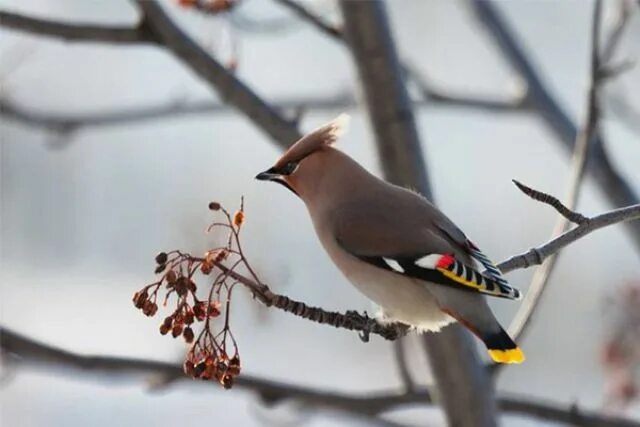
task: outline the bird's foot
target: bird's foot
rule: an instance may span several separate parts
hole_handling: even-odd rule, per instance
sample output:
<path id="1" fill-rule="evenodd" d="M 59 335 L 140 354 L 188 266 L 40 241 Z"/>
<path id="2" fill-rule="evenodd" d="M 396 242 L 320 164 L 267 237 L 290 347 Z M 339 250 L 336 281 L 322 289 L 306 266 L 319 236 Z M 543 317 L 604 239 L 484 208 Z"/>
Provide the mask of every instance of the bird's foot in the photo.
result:
<path id="1" fill-rule="evenodd" d="M 359 332 L 358 335 L 362 342 L 369 342 L 371 332 L 375 319 L 368 316 L 368 314 L 365 310 L 364 314 L 361 314 L 356 311 L 347 311 L 346 314 L 355 324 L 362 324 L 362 327 Z"/>

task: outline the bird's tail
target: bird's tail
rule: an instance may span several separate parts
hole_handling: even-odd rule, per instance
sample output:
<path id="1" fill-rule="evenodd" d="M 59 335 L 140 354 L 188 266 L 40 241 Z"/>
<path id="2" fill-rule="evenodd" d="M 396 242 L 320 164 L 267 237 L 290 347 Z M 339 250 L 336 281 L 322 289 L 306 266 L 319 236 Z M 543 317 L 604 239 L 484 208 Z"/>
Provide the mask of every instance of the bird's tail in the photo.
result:
<path id="1" fill-rule="evenodd" d="M 517 364 L 522 363 L 525 359 L 524 353 L 503 329 L 501 327 L 499 332 L 488 334 L 482 337 L 482 339 L 486 346 L 489 354 L 493 361 L 497 363 Z"/>

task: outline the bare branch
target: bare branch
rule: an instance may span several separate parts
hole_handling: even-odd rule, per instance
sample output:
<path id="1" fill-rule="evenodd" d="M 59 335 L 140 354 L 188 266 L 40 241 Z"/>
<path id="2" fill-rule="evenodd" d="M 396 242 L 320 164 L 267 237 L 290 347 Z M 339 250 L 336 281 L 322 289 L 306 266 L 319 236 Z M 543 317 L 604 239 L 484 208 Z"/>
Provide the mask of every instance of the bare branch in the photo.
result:
<path id="1" fill-rule="evenodd" d="M 400 323 L 395 323 L 383 325 L 366 314 L 362 315 L 354 311 L 349 311 L 343 314 L 336 312 L 327 311 L 321 308 L 310 306 L 302 302 L 293 300 L 286 296 L 273 293 L 267 285 L 258 282 L 238 273 L 219 262 L 214 262 L 215 266 L 249 289 L 253 296 L 268 307 L 273 307 L 314 322 L 344 329 L 361 332 L 361 337 L 365 342 L 369 340 L 369 334 L 378 335 L 388 340 L 395 340 L 408 332 L 409 327 Z M 202 262 L 203 258 L 188 256 L 192 260 Z"/>
<path id="2" fill-rule="evenodd" d="M 534 199 L 552 205 L 560 214 L 552 231 L 551 239 L 556 238 L 567 230 L 571 221 L 580 225 L 585 225 L 589 220 L 582 215 L 573 211 L 577 203 L 586 165 L 591 151 L 589 148 L 596 140 L 600 120 L 599 109 L 599 93 L 606 76 L 601 71 L 607 64 L 601 62 L 599 48 L 603 5 L 601 0 L 596 0 L 594 4 L 591 29 L 590 72 L 590 86 L 588 92 L 585 119 L 580 131 L 576 136 L 567 193 L 564 204 L 554 197 L 527 187 L 514 181 L 521 190 Z M 559 251 L 547 258 L 534 274 L 525 297 L 509 328 L 509 333 L 514 340 L 520 337 L 526 332 L 536 308 L 540 305 L 544 292 L 555 267 Z M 608 49 L 614 49 L 617 42 L 609 40 Z M 611 37 L 619 37 L 619 32 L 614 32 Z"/>
<path id="3" fill-rule="evenodd" d="M 516 180 L 512 180 L 519 189 L 528 196 L 535 200 L 549 205 L 553 207 L 565 218 L 570 221 L 577 224 L 581 224 L 589 220 L 581 214 L 572 210 L 566 206 L 555 197 L 546 193 L 533 189 L 521 183 Z"/>
<path id="4" fill-rule="evenodd" d="M 195 381 L 184 375 L 180 366 L 166 362 L 119 357 L 82 355 L 42 343 L 0 326 L 0 347 L 4 353 L 17 356 L 16 363 L 36 367 L 44 367 L 51 371 L 55 369 L 80 372 L 82 378 L 97 377 L 106 374 L 111 378 L 118 376 L 133 378 L 137 375 L 157 375 L 172 382 L 181 381 L 196 386 L 207 386 L 209 382 Z M 234 387 L 255 393 L 266 403 L 272 404 L 289 399 L 303 402 L 318 408 L 327 408 L 366 417 L 374 417 L 395 409 L 429 405 L 433 403 L 432 397 L 427 389 L 419 389 L 409 393 L 399 393 L 395 391 L 384 391 L 373 394 L 355 395 L 311 388 L 261 378 L 248 375 L 238 377 Z M 602 427 L 640 427 L 639 423 L 629 420 L 601 415 L 597 413 L 580 410 L 575 406 L 564 408 L 558 405 L 530 400 L 520 397 L 506 396 L 499 399 L 500 408 L 506 413 L 525 415 L 544 420 L 560 422 L 585 427 L 597 426 Z M 210 387 L 213 391 L 218 388 Z"/>
<path id="5" fill-rule="evenodd" d="M 170 51 L 204 80 L 214 87 L 223 100 L 243 113 L 261 129 L 271 137 L 273 141 L 282 148 L 286 148 L 302 136 L 296 128 L 295 124 L 285 119 L 268 104 L 237 78 L 226 68 L 214 59 L 201 47 L 176 25 L 167 15 L 157 1 L 147 0 L 138 0 L 137 3 L 143 14 L 148 27 L 155 37 Z"/>
<path id="6" fill-rule="evenodd" d="M 405 346 L 408 344 L 407 337 L 399 337 L 393 344 L 394 355 L 400 378 L 404 386 L 406 392 L 411 392 L 416 389 L 416 385 L 412 377 L 408 366 Z"/>
<path id="7" fill-rule="evenodd" d="M 403 71 L 406 75 L 417 87 L 424 99 L 442 106 L 455 107 L 471 108 L 496 112 L 525 112 L 530 110 L 526 89 L 519 94 L 506 99 L 502 98 L 492 98 L 484 96 L 477 96 L 462 94 L 456 94 L 449 90 L 444 90 L 440 88 L 423 76 L 419 70 L 405 60 L 401 65 Z"/>
<path id="8" fill-rule="evenodd" d="M 109 126 L 202 114 L 223 114 L 232 113 L 232 107 L 226 104 L 210 101 L 174 102 L 170 101 L 154 105 L 131 107 L 122 107 L 111 110 L 77 113 L 65 113 L 34 110 L 5 99 L 0 99 L 0 115 L 24 125 L 62 133 L 76 131 L 86 128 Z M 315 97 L 286 98 L 272 101 L 271 106 L 287 117 L 291 117 L 292 122 L 298 122 L 293 113 L 301 111 L 343 111 L 360 107 L 358 101 L 347 92 Z M 412 104 L 415 108 L 433 108 L 440 106 L 466 108 L 478 108 L 507 113 L 515 112 L 520 108 L 508 101 L 450 96 L 437 99 L 414 100 Z"/>
<path id="9" fill-rule="evenodd" d="M 107 26 L 80 24 L 69 24 L 37 18 L 28 17 L 18 14 L 8 12 L 0 11 L 0 26 L 37 35 L 59 38 L 68 41 L 103 42 L 118 44 L 145 43 L 155 43 L 154 39 L 142 24 L 137 27 Z"/>
<path id="10" fill-rule="evenodd" d="M 618 12 L 617 21 L 614 27 L 608 36 L 603 48 L 600 60 L 602 63 L 606 64 L 612 61 L 614 57 L 628 23 L 631 13 L 631 3 L 627 0 L 623 0 L 617 3 L 618 7 Z"/>
<path id="11" fill-rule="evenodd" d="M 479 96 L 474 96 L 452 93 L 446 90 L 435 88 L 435 86 L 426 80 L 415 66 L 410 65 L 405 58 L 401 63 L 400 67 L 409 79 L 417 85 L 425 101 L 435 103 L 444 106 L 470 108 L 494 111 L 523 111 L 528 109 L 526 92 L 510 99 L 495 99 Z M 341 42 L 345 41 L 343 31 L 327 23 L 320 17 L 314 14 L 294 0 L 275 0 L 279 3 L 287 7 L 303 19 L 310 23 L 333 39 Z"/>
<path id="12" fill-rule="evenodd" d="M 9 101 L 0 99 L 0 115 L 26 125 L 56 131 L 76 131 L 83 128 L 109 126 L 174 117 L 202 114 L 224 114 L 233 113 L 232 108 L 227 104 L 210 101 L 170 102 L 154 105 L 134 107 L 122 107 L 117 109 L 82 113 L 71 113 L 67 114 L 32 110 Z M 302 109 L 327 110 L 333 111 L 357 107 L 356 101 L 347 94 L 328 95 L 323 98 L 286 98 L 273 102 L 272 106 L 279 111 L 284 112 L 296 111 Z"/>
<path id="13" fill-rule="evenodd" d="M 304 100 L 299 102 L 295 100 L 284 100 L 272 107 L 261 100 L 248 88 L 235 78 L 231 72 L 212 58 L 175 25 L 155 2 L 140 1 L 145 16 L 141 24 L 134 28 L 68 24 L 28 17 L 7 12 L 0 12 L 0 25 L 16 30 L 72 41 L 127 43 L 151 43 L 168 48 L 196 72 L 216 88 L 227 102 L 244 113 L 271 136 L 276 144 L 283 149 L 300 136 L 296 129 L 296 123 L 287 120 L 275 112 L 274 108 L 310 109 L 339 109 L 352 108 L 358 105 L 350 94 L 342 94 L 332 97 Z M 23 123 L 46 128 L 58 132 L 67 133 L 85 126 L 100 126 L 179 115 L 226 111 L 221 104 L 200 102 L 193 104 L 181 105 L 170 103 L 164 105 L 85 115 L 75 117 L 31 111 L 6 101 L 0 101 L 0 114 Z M 436 104 L 450 107 L 475 108 L 504 112 L 525 110 L 524 97 L 504 100 L 450 93 L 427 84 L 417 71 L 406 65 L 402 67 L 417 84 L 425 98 L 415 102 L 419 106 L 430 106 Z M 293 1 L 279 0 L 305 19 L 317 26 L 327 25 L 324 31 L 333 34 L 335 39 L 343 40 L 340 30 L 332 29 L 319 18 Z"/>
<path id="14" fill-rule="evenodd" d="M 221 64 L 214 59 L 201 47 L 177 26 L 173 22 L 167 15 L 157 1 L 147 0 L 139 0 L 137 3 L 143 15 L 142 23 L 137 29 L 108 29 L 55 23 L 1 12 L 10 19 L 0 19 L 0 25 L 19 30 L 75 40 L 122 42 L 120 43 L 146 42 L 153 41 L 167 49 L 217 90 L 223 100 L 241 111 L 261 129 L 271 137 L 274 142 L 282 148 L 286 148 L 301 136 L 295 124 L 282 117 L 269 105 L 239 80 Z"/>
<path id="15" fill-rule="evenodd" d="M 330 37 L 336 39 L 343 39 L 343 35 L 342 30 L 326 21 L 295 1 L 293 0 L 274 0 L 278 3 L 286 7 L 302 19 L 308 22 L 314 26 L 319 30 Z"/>
<path id="16" fill-rule="evenodd" d="M 541 264 L 546 258 L 588 234 L 607 226 L 623 222 L 632 221 L 640 219 L 640 204 L 636 204 L 627 207 L 621 208 L 588 218 L 586 222 L 568 231 L 540 246 L 518 255 L 513 256 L 497 265 L 498 269 L 505 273 L 518 269 L 528 268 L 528 267 Z"/>
<path id="17" fill-rule="evenodd" d="M 540 115 L 550 129 L 558 136 L 558 140 L 568 151 L 572 153 L 578 131 L 576 126 L 554 96 L 526 54 L 521 44 L 494 2 L 482 0 L 473 0 L 472 4 L 479 20 L 483 24 L 515 71 L 526 81 L 529 89 L 529 101 L 531 105 Z M 604 148 L 601 135 L 597 135 L 587 168 L 596 180 L 605 196 L 613 206 L 629 206 L 639 202 L 640 198 L 635 190 L 616 169 Z M 628 223 L 627 227 L 630 231 L 629 235 L 636 247 L 640 250 L 640 222 Z"/>

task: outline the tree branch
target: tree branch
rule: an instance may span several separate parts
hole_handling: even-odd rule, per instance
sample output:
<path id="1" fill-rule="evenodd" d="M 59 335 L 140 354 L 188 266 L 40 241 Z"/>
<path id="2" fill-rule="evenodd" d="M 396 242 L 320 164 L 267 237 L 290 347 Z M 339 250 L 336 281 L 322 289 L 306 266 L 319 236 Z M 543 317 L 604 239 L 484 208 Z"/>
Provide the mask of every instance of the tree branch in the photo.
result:
<path id="1" fill-rule="evenodd" d="M 558 140 L 568 151 L 572 153 L 578 131 L 576 126 L 545 84 L 541 76 L 527 56 L 523 47 L 517 40 L 515 33 L 492 1 L 482 0 L 472 0 L 472 6 L 479 20 L 488 31 L 505 57 L 526 82 L 529 89 L 528 96 L 531 106 L 538 112 L 545 123 L 558 137 Z M 616 169 L 604 148 L 602 138 L 599 134 L 593 144 L 593 150 L 590 154 L 590 160 L 587 168 L 601 188 L 603 194 L 613 206 L 628 206 L 638 203 L 640 199 L 633 188 Z M 640 249 L 640 223 L 628 223 L 627 227 L 631 238 L 636 248 Z"/>
<path id="2" fill-rule="evenodd" d="M 9 12 L 0 11 L 0 24 L 2 27 L 38 35 L 59 38 L 68 41 L 103 42 L 118 44 L 147 43 L 154 43 L 155 41 L 142 23 L 136 27 L 107 26 L 84 24 L 69 24 L 48 20 L 29 17 Z"/>
<path id="3" fill-rule="evenodd" d="M 554 197 L 535 191 L 515 181 L 519 189 L 534 199 L 552 205 L 560 214 L 551 233 L 552 239 L 566 231 L 570 223 L 584 224 L 589 220 L 573 210 L 577 204 L 580 192 L 580 188 L 589 154 L 589 145 L 595 138 L 599 124 L 598 96 L 601 82 L 600 73 L 602 66 L 600 62 L 599 43 L 601 30 L 602 8 L 602 0 L 596 0 L 593 7 L 591 34 L 590 83 L 587 99 L 586 116 L 580 132 L 576 136 L 567 193 L 564 204 Z M 525 332 L 536 309 L 539 305 L 558 258 L 559 252 L 549 257 L 536 271 L 529 286 L 525 297 L 509 327 L 509 333 L 515 341 Z"/>
<path id="4" fill-rule="evenodd" d="M 497 268 L 504 273 L 519 269 L 527 268 L 534 265 L 539 265 L 548 257 L 581 238 L 595 231 L 607 226 L 623 222 L 633 221 L 640 219 L 640 204 L 634 205 L 609 211 L 596 216 L 591 217 L 584 223 L 568 231 L 540 246 L 518 255 L 513 256 L 497 265 Z"/>
<path id="5" fill-rule="evenodd" d="M 287 100 L 270 107 L 239 81 L 222 65 L 218 63 L 174 25 L 158 5 L 152 2 L 141 1 L 146 8 L 143 22 L 135 28 L 68 24 L 28 17 L 7 12 L 0 12 L 0 25 L 11 29 L 71 41 L 122 43 L 153 43 L 157 46 L 168 48 L 216 89 L 227 94 L 225 100 L 245 114 L 269 135 L 280 148 L 287 148 L 289 142 L 300 136 L 296 129 L 296 123 L 285 119 L 276 113 L 274 109 L 338 109 L 353 108 L 358 105 L 350 94 L 339 94 L 334 97 L 319 98 L 300 101 Z M 135 121 L 208 112 L 228 111 L 222 104 L 202 102 L 181 105 L 171 103 L 137 109 L 126 109 L 77 116 L 46 113 L 29 110 L 4 100 L 0 102 L 0 114 L 24 124 L 34 125 L 62 133 L 73 131 L 85 126 L 113 125 Z M 471 108 L 502 112 L 522 111 L 527 109 L 524 96 L 504 100 L 450 93 L 426 83 L 415 69 L 404 64 L 403 69 L 419 87 L 424 99 L 415 101 L 416 106 L 430 106 L 434 104 L 450 107 Z M 337 40 L 344 41 L 341 31 L 334 29 L 300 5 L 290 0 L 277 0 L 306 20 L 312 23 Z"/>
<path id="6" fill-rule="evenodd" d="M 417 85 L 422 95 L 427 102 L 437 103 L 444 106 L 472 108 L 493 111 L 523 111 L 528 109 L 527 97 L 525 93 L 511 99 L 506 99 L 490 98 L 458 94 L 454 94 L 446 90 L 435 88 L 433 84 L 427 82 L 417 69 L 417 68 L 409 64 L 406 59 L 401 61 L 400 67 L 409 79 Z M 279 3 L 291 10 L 302 19 L 314 26 L 334 40 L 341 42 L 345 42 L 344 32 L 336 27 L 327 23 L 320 17 L 316 15 L 294 0 L 275 0 Z"/>
<path id="7" fill-rule="evenodd" d="M 167 118 L 201 114 L 228 114 L 233 112 L 229 105 L 212 101 L 170 102 L 154 105 L 131 107 L 123 107 L 112 110 L 108 110 L 83 113 L 63 113 L 32 110 L 9 101 L 0 99 L 0 115 L 24 125 L 59 132 L 77 131 L 85 128 L 109 126 L 163 119 Z M 273 102 L 272 107 L 280 112 L 292 112 L 308 109 L 333 111 L 357 107 L 356 101 L 347 94 L 337 94 L 320 98 L 286 98 Z"/>
<path id="8" fill-rule="evenodd" d="M 343 34 L 341 29 L 329 23 L 306 8 L 293 0 L 274 0 L 278 3 L 285 7 L 286 7 L 299 17 L 312 25 L 326 35 L 334 39 L 343 40 Z"/>
<path id="9" fill-rule="evenodd" d="M 346 39 L 350 47 L 360 78 L 366 100 L 370 121 L 374 129 L 379 158 L 385 178 L 395 184 L 416 189 L 430 199 L 431 194 L 426 167 L 407 91 L 403 79 L 403 73 L 396 52 L 383 3 L 379 1 L 354 1 L 344 0 L 340 3 L 343 15 Z M 481 365 L 471 337 L 458 325 L 451 325 L 438 334 L 424 334 L 422 338 L 429 356 L 430 369 L 436 380 L 442 407 L 450 425 L 479 427 L 496 425 L 496 408 L 492 385 L 486 372 Z"/>
<path id="10" fill-rule="evenodd" d="M 111 378 L 115 375 L 120 375 L 130 378 L 136 375 L 157 375 L 164 379 L 166 385 L 175 381 L 183 381 L 193 385 L 207 385 L 211 383 L 192 380 L 184 375 L 180 366 L 166 362 L 119 357 L 83 355 L 48 345 L 12 331 L 0 326 L 0 347 L 4 353 L 16 356 L 16 359 L 5 359 L 12 363 L 46 368 L 50 371 L 56 369 L 79 371 L 84 378 L 106 374 Z M 248 375 L 241 375 L 235 382 L 236 388 L 256 393 L 266 404 L 274 404 L 284 400 L 291 399 L 321 408 L 327 408 L 357 415 L 369 417 L 377 416 L 389 411 L 408 407 L 425 406 L 433 403 L 432 397 L 427 389 L 419 389 L 409 393 L 399 393 L 395 391 L 384 391 L 373 394 L 354 395 L 317 389 L 269 380 Z M 499 399 L 500 408 L 506 413 L 529 416 L 543 420 L 559 422 L 586 427 L 640 427 L 639 423 L 621 418 L 605 416 L 594 412 L 579 410 L 576 405 L 566 409 L 554 404 L 529 400 L 522 397 L 506 396 Z M 219 390 L 215 386 L 209 388 Z"/>
<path id="11" fill-rule="evenodd" d="M 138 0 L 137 4 L 142 12 L 142 23 L 137 29 L 106 29 L 99 27 L 90 27 L 55 23 L 3 12 L 0 17 L 9 15 L 9 20 L 0 19 L 0 25 L 23 31 L 32 32 L 65 39 L 92 41 L 103 41 L 129 43 L 142 41 L 147 42 L 151 41 L 166 48 L 216 90 L 224 101 L 238 109 L 268 135 L 279 146 L 284 149 L 301 136 L 295 124 L 283 118 L 269 105 L 239 80 L 221 64 L 214 59 L 201 47 L 177 26 L 173 23 L 156 0 Z"/>
<path id="12" fill-rule="evenodd" d="M 225 102 L 233 106 L 243 113 L 262 130 L 278 145 L 284 149 L 301 137 L 294 123 L 285 119 L 269 105 L 236 77 L 226 68 L 214 59 L 201 47 L 176 25 L 167 15 L 157 1 L 147 0 L 137 0 L 138 5 L 144 16 L 148 27 L 158 41 L 198 75 L 212 86 Z"/>
<path id="13" fill-rule="evenodd" d="M 65 113 L 35 110 L 17 104 L 6 99 L 0 99 L 0 116 L 24 125 L 60 133 L 77 131 L 87 128 L 95 128 L 171 118 L 203 114 L 227 114 L 232 112 L 232 107 L 226 104 L 212 101 L 168 102 L 155 105 L 116 108 L 112 110 L 107 110 L 84 113 Z M 331 95 L 303 98 L 285 98 L 272 101 L 271 106 L 285 116 L 295 117 L 297 113 L 311 110 L 316 111 L 343 111 L 360 107 L 358 101 L 347 92 Z M 454 98 L 453 95 L 441 100 L 413 100 L 412 105 L 416 108 L 432 108 L 439 106 L 465 108 L 482 108 L 495 111 L 509 113 L 519 111 L 510 101 L 493 100 L 480 98 Z"/>

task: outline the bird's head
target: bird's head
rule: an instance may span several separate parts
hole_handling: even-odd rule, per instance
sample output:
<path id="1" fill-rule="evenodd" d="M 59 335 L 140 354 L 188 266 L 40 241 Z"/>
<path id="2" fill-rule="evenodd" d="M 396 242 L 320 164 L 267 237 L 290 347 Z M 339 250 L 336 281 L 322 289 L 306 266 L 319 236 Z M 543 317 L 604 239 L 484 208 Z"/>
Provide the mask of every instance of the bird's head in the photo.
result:
<path id="1" fill-rule="evenodd" d="M 305 135 L 287 150 L 274 165 L 265 171 L 258 174 L 255 178 L 259 180 L 275 182 L 284 186 L 299 196 L 302 197 L 317 185 L 322 169 L 322 158 L 320 154 L 337 141 L 338 137 L 342 134 L 349 120 L 349 116 L 343 113 L 330 122 Z"/>

